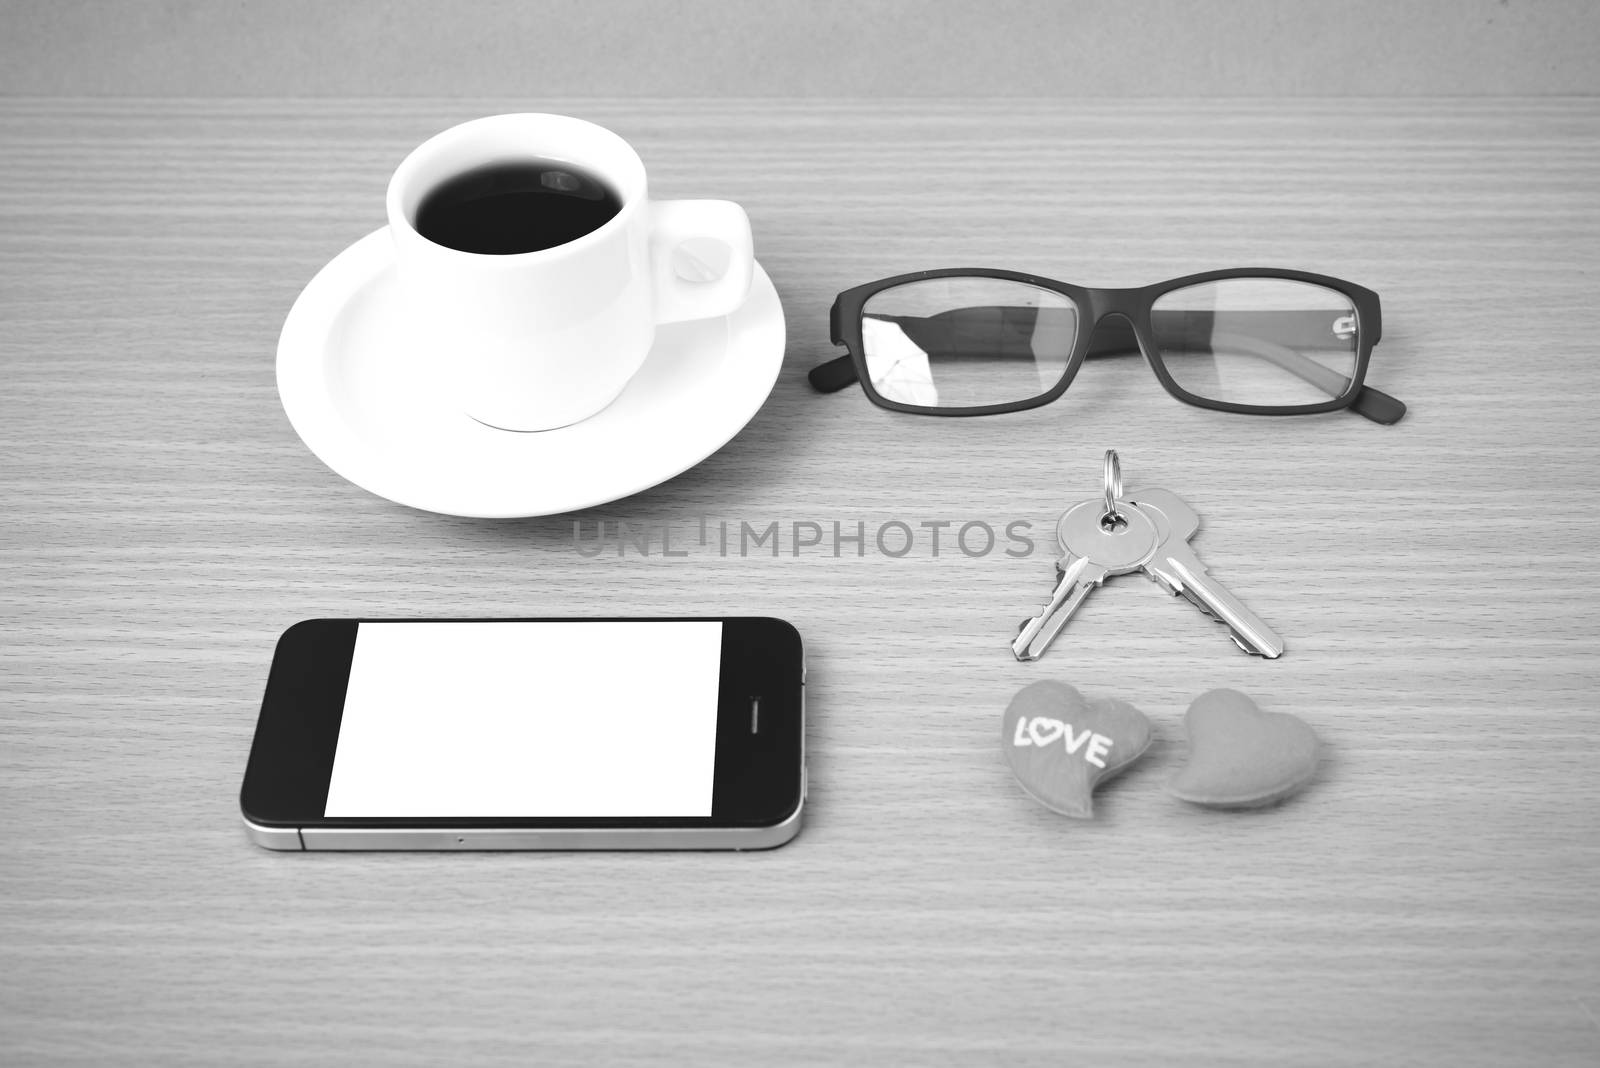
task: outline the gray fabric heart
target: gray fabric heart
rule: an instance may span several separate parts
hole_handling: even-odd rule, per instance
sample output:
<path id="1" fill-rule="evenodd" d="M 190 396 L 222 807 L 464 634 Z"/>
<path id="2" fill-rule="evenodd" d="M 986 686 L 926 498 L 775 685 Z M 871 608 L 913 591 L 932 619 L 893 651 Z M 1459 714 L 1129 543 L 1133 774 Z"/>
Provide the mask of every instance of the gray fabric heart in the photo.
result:
<path id="1" fill-rule="evenodd" d="M 1077 818 L 1093 817 L 1092 794 L 1098 784 L 1132 764 L 1148 749 L 1153 737 L 1150 723 L 1140 711 L 1128 703 L 1104 697 L 1089 702 L 1071 685 L 1047 680 L 1030 684 L 1015 695 L 1002 718 L 1001 743 L 1008 765 L 1026 793 L 1053 811 Z"/>

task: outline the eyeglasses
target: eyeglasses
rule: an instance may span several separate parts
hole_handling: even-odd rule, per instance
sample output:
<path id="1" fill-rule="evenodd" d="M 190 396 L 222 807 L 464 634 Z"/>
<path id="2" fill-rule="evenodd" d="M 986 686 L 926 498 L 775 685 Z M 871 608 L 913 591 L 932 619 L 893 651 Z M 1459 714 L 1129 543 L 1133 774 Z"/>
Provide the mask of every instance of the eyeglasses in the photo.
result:
<path id="1" fill-rule="evenodd" d="M 850 352 L 810 371 L 810 383 L 820 392 L 835 392 L 859 380 L 869 399 L 887 409 L 924 414 L 964 416 L 1019 411 L 1053 402 L 1067 389 L 1085 358 L 1142 353 L 1166 391 L 1185 403 L 1223 411 L 1275 415 L 1306 414 L 1349 408 L 1375 422 L 1392 425 L 1406 413 L 1404 403 L 1363 383 L 1372 349 L 1381 332 L 1379 297 L 1368 289 L 1335 278 L 1295 271 L 1265 268 L 1212 271 L 1133 289 L 1091 289 L 1019 273 L 988 269 L 945 269 L 897 276 L 847 290 L 838 296 L 831 311 L 832 341 Z"/>

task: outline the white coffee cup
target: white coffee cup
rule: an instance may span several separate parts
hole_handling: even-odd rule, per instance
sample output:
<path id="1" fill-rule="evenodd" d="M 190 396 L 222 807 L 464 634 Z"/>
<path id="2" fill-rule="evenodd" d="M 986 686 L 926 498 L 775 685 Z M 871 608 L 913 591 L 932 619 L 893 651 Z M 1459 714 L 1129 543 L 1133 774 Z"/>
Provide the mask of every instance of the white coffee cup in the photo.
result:
<path id="1" fill-rule="evenodd" d="M 619 395 L 647 357 L 659 324 L 727 315 L 747 296 L 754 264 L 749 220 L 739 204 L 713 200 L 650 201 L 643 162 L 617 134 L 581 119 L 549 114 L 506 114 L 477 119 L 446 130 L 415 148 L 396 169 L 387 189 L 387 212 L 407 314 L 443 389 L 453 392 L 466 414 L 490 426 L 513 431 L 549 430 L 578 422 L 600 411 Z M 417 213 L 425 196 L 450 178 L 478 168 L 522 159 L 557 160 L 601 177 L 620 197 L 621 210 L 600 228 L 559 246 L 520 254 L 492 255 L 463 252 L 431 241 L 416 230 Z M 681 277 L 673 255 L 686 240 L 709 237 L 728 248 L 728 265 L 718 278 L 702 281 Z"/>

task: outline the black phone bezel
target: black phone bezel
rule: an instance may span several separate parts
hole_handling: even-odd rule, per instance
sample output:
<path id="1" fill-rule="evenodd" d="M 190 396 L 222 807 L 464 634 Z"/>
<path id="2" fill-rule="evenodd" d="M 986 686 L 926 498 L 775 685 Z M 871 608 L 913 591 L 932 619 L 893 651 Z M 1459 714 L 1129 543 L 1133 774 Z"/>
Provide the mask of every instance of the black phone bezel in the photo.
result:
<path id="1" fill-rule="evenodd" d="M 684 617 L 361 618 L 304 620 L 286 629 L 277 643 L 240 794 L 241 810 L 248 821 L 269 828 L 690 829 L 776 827 L 792 816 L 802 801 L 804 750 L 803 695 L 803 645 L 797 629 L 774 617 Z M 485 623 L 544 622 L 575 623 L 722 622 L 712 816 L 706 817 L 328 817 L 323 815 L 358 629 L 361 623 Z M 752 698 L 759 698 L 759 729 L 752 731 Z"/>

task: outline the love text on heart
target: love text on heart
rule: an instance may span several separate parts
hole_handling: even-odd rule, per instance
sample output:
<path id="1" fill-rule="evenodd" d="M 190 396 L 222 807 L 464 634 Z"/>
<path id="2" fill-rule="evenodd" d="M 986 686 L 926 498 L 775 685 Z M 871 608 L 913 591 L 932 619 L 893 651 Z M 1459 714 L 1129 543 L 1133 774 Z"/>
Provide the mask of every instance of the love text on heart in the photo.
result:
<path id="1" fill-rule="evenodd" d="M 1078 754 L 1081 749 L 1085 760 L 1098 768 L 1106 768 L 1105 758 L 1113 744 L 1113 740 L 1088 728 L 1084 728 L 1081 733 L 1075 733 L 1071 724 L 1049 717 L 1025 717 L 1018 718 L 1013 742 L 1014 746 L 1044 748 L 1061 738 L 1068 755 Z"/>

